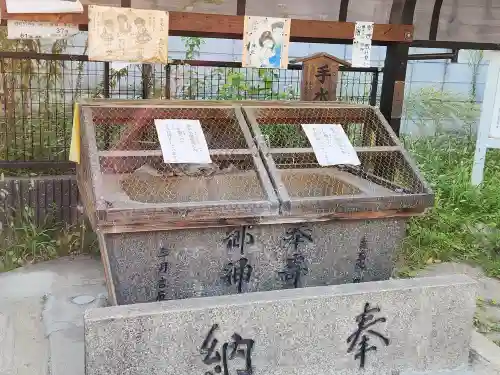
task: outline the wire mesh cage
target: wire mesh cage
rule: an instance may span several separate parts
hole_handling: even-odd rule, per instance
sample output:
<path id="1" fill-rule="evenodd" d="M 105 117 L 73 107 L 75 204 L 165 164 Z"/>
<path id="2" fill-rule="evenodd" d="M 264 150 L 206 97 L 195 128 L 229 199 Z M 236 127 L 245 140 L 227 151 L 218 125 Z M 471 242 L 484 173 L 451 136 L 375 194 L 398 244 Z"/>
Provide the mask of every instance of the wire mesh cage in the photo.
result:
<path id="1" fill-rule="evenodd" d="M 422 211 L 433 204 L 433 194 L 420 175 L 416 167 L 377 108 L 369 106 L 335 103 L 315 104 L 299 102 L 291 106 L 244 106 L 243 110 L 254 134 L 271 178 L 280 199 L 284 214 L 296 215 L 347 212 L 412 209 L 410 211 Z M 340 165 L 324 167 L 319 165 L 310 143 L 301 124 L 340 124 L 355 149 L 361 164 L 357 166 L 349 165 Z"/>
<path id="2" fill-rule="evenodd" d="M 82 158 L 78 170 L 78 178 L 83 200 L 88 212 L 96 216 L 94 223 L 122 224 L 139 223 L 156 219 L 161 220 L 219 219 L 223 218 L 265 216 L 277 213 L 279 203 L 240 109 L 229 104 L 189 102 L 174 103 L 139 101 L 89 101 L 81 104 L 81 144 Z M 172 119 L 199 120 L 207 143 L 212 164 L 191 164 L 165 163 L 155 124 L 155 119 Z"/>

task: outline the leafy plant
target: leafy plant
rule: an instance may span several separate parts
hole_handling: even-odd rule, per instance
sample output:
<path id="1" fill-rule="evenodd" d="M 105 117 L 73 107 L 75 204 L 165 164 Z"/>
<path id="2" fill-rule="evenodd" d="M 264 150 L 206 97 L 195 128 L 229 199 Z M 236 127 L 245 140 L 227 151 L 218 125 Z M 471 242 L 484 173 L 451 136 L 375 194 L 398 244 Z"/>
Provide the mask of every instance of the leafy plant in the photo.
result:
<path id="1" fill-rule="evenodd" d="M 121 78 L 127 78 L 129 72 L 128 66 L 120 69 L 115 69 L 111 68 L 109 76 L 109 90 L 111 91 L 115 89 L 119 86 Z M 92 93 L 92 98 L 104 98 L 104 82 L 100 82 L 94 89 Z"/>
<path id="2" fill-rule="evenodd" d="M 484 51 L 480 50 L 471 50 L 467 51 L 468 55 L 468 64 L 471 69 L 472 73 L 471 82 L 471 87 L 470 96 L 473 101 L 475 101 L 477 96 L 477 83 L 479 72 L 480 67 L 484 57 Z"/>
<path id="3" fill-rule="evenodd" d="M 186 50 L 185 57 L 188 60 L 192 60 L 198 57 L 199 57 L 200 53 L 201 45 L 205 44 L 205 40 L 199 37 L 180 37 L 183 42 Z"/>
<path id="4" fill-rule="evenodd" d="M 289 85 L 282 91 L 275 90 L 275 84 L 279 79 L 279 70 L 267 69 L 221 68 L 208 68 L 200 70 L 185 64 L 181 69 L 176 69 L 174 79 L 174 90 L 175 96 L 184 99 L 197 100 L 210 99 L 214 98 L 218 100 L 233 100 L 256 99 L 265 100 L 288 99 L 294 99 L 298 96 Z M 199 57 L 201 45 L 206 42 L 200 38 L 182 38 L 186 51 L 185 59 L 190 60 Z"/>
<path id="5" fill-rule="evenodd" d="M 26 207 L 18 213 L 16 221 L 11 220 L 8 229 L 9 233 L 3 233 L 4 236 L 9 235 L 8 244 L 0 252 L 1 256 L 0 259 L 4 268 L 9 268 L 52 258 L 57 255 L 57 244 L 53 236 L 55 229 L 48 228 L 42 225 L 40 226 L 35 224 L 33 209 Z"/>
<path id="6" fill-rule="evenodd" d="M 26 264 L 39 262 L 70 254 L 81 253 L 94 253 L 98 252 L 96 236 L 84 221 L 76 225 L 69 225 L 52 221 L 51 214 L 47 215 L 45 221 L 41 223 L 36 222 L 33 209 L 29 207 L 25 207 L 17 213 L 11 209 L 6 212 L 2 211 L 3 215 L 7 222 L 7 226 L 0 226 L 0 271 L 7 271 Z"/>
<path id="7" fill-rule="evenodd" d="M 408 225 L 407 236 L 401 254 L 400 262 L 402 274 L 411 274 L 410 271 L 424 266 L 430 261 L 459 261 L 470 262 L 482 266 L 489 275 L 500 277 L 500 189 L 500 150 L 490 150 L 486 161 L 484 182 L 480 188 L 471 186 L 470 181 L 475 143 L 471 139 L 446 134 L 442 134 L 433 138 L 405 139 L 405 143 L 413 154 L 421 170 L 435 192 L 435 205 L 426 215 L 412 219 Z"/>

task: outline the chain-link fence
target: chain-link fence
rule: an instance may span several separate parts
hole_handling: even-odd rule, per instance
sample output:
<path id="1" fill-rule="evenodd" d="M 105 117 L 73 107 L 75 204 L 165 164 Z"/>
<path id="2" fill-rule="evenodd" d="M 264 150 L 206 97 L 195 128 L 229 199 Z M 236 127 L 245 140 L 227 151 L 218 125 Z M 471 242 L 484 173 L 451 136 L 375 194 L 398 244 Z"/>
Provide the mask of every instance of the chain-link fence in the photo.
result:
<path id="1" fill-rule="evenodd" d="M 71 171 L 72 164 L 67 162 L 71 135 L 73 101 L 82 98 L 138 99 L 143 98 L 207 100 L 235 100 L 252 99 L 259 100 L 300 99 L 300 66 L 292 66 L 287 70 L 249 69 L 238 67 L 238 63 L 201 61 L 183 62 L 177 61 L 170 65 L 143 65 L 139 64 L 117 67 L 113 63 L 89 62 L 85 55 L 45 54 L 36 54 L 25 52 L 0 52 L 0 170 L 6 174 L 54 174 Z M 337 100 L 376 105 L 378 81 L 380 71 L 376 68 L 362 69 L 340 68 Z"/>

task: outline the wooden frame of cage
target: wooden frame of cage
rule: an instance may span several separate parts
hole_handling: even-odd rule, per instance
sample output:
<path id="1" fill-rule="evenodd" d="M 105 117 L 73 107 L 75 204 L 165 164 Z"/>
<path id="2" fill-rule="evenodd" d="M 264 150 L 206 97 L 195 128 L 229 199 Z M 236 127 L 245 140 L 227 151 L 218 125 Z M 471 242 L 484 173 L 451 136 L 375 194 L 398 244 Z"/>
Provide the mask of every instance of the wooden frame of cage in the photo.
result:
<path id="1" fill-rule="evenodd" d="M 356 152 L 361 154 L 360 158 L 371 153 L 396 153 L 411 171 L 413 179 L 421 192 L 417 193 L 409 191 L 403 187 L 372 173 L 364 172 L 366 179 L 374 183 L 388 188 L 392 190 L 398 189 L 404 192 L 405 194 L 359 196 L 345 195 L 294 198 L 290 196 L 280 176 L 274 157 L 278 155 L 314 154 L 313 148 L 275 148 L 268 146 L 259 126 L 265 124 L 265 118 L 257 119 L 256 112 L 258 106 L 242 106 L 242 110 L 256 139 L 259 148 L 282 205 L 283 213 L 289 215 L 301 215 L 304 211 L 335 212 L 345 212 L 378 210 L 406 210 L 410 209 L 417 212 L 423 212 L 433 204 L 434 196 L 430 187 L 426 184 L 417 167 L 401 145 L 398 139 L 379 110 L 375 107 L 363 105 L 341 105 L 333 106 L 328 103 L 321 105 L 301 102 L 292 107 L 294 109 L 307 108 L 336 108 L 338 115 L 330 118 L 333 122 L 355 122 L 366 121 L 366 115 L 361 111 L 371 110 L 393 144 L 393 146 L 355 147 Z M 287 110 L 292 108 L 275 105 L 263 105 L 265 109 L 275 108 L 274 116 L 271 123 L 279 123 L 297 119 L 293 114 L 287 115 Z M 355 171 L 354 168 L 346 166 L 347 170 Z M 345 107 L 345 111 L 337 107 Z M 360 113 L 356 113 L 357 108 Z"/>
<path id="2" fill-rule="evenodd" d="M 140 207 L 120 208 L 110 207 L 109 202 L 105 202 L 103 183 L 101 173 L 101 163 L 100 158 L 162 156 L 161 150 L 131 150 L 99 151 L 95 134 L 92 107 L 102 107 L 95 103 L 87 106 L 83 101 L 80 108 L 82 145 L 86 145 L 88 149 L 88 155 L 82 155 L 82 161 L 77 167 L 77 176 L 78 182 L 81 187 L 81 198 L 93 228 L 108 228 L 108 230 L 120 232 L 120 228 L 138 226 L 137 231 L 143 225 L 168 225 L 178 227 L 180 223 L 185 221 L 204 222 L 229 222 L 240 217 L 258 217 L 277 216 L 279 207 L 279 202 L 260 156 L 241 112 L 229 103 L 209 106 L 201 106 L 204 110 L 217 109 L 228 109 L 234 111 L 235 119 L 242 133 L 247 149 L 210 149 L 210 155 L 222 158 L 235 158 L 242 157 L 249 158 L 253 164 L 262 192 L 266 196 L 264 200 L 201 201 L 193 202 L 159 203 L 139 203 Z M 144 104 L 138 107 L 131 103 L 109 101 L 105 106 L 121 108 L 120 115 L 124 106 L 143 114 L 143 110 L 152 110 L 157 108 L 189 110 L 189 106 L 179 103 L 170 104 L 165 102 L 161 105 Z M 110 117 L 104 117 L 105 121 L 118 120 L 123 120 L 123 117 Z M 231 215 L 227 215 L 228 209 L 232 210 Z M 134 120 L 133 116 L 127 119 Z"/>
<path id="3" fill-rule="evenodd" d="M 137 232 L 151 230 L 169 230 L 187 228 L 200 228 L 263 224 L 291 224 L 306 221 L 317 222 L 335 220 L 372 219 L 415 216 L 424 212 L 433 203 L 433 194 L 420 175 L 417 168 L 405 151 L 379 111 L 373 107 L 335 102 L 313 103 L 315 102 L 245 101 L 230 102 L 226 101 L 200 101 L 126 100 L 98 99 L 98 100 L 80 100 L 82 136 L 91 148 L 89 155 L 82 155 L 82 160 L 87 157 L 90 159 L 86 163 L 93 166 L 93 170 L 85 172 L 92 177 L 86 181 L 82 178 L 85 170 L 85 162 L 78 166 L 77 174 L 82 196 L 82 201 L 89 216 L 93 227 L 104 233 Z M 100 169 L 99 154 L 92 123 L 84 120 L 92 117 L 91 107 L 116 108 L 130 107 L 139 114 L 159 108 L 182 108 L 186 111 L 200 109 L 221 108 L 233 108 L 239 122 L 244 121 L 244 129 L 249 123 L 255 136 L 255 142 L 248 128 L 243 133 L 250 149 L 241 151 L 245 155 L 251 154 L 259 175 L 272 176 L 272 165 L 266 157 L 267 147 L 259 137 L 260 132 L 251 112 L 259 107 L 268 108 L 326 108 L 347 109 L 340 112 L 339 120 L 360 121 L 365 117 L 353 115 L 353 109 L 361 109 L 372 108 L 377 114 L 394 145 L 373 147 L 357 147 L 358 152 L 400 152 L 422 186 L 426 193 L 409 195 L 401 197 L 394 196 L 370 197 L 337 196 L 320 199 L 315 198 L 307 200 L 311 205 L 320 204 L 328 208 L 335 206 L 336 210 L 331 212 L 294 214 L 292 210 L 280 216 L 276 208 L 280 206 L 286 210 L 294 200 L 282 199 L 287 196 L 278 186 L 276 196 L 275 191 L 276 182 L 266 177 L 262 185 L 271 197 L 272 210 L 264 210 L 271 215 L 249 215 L 244 209 L 237 215 L 213 217 L 203 216 L 203 208 L 220 205 L 220 203 L 201 202 L 170 204 L 143 204 L 141 209 L 123 209 L 108 207 L 103 199 L 95 199 L 102 190 L 100 177 L 93 172 Z M 161 150 L 139 150 L 134 153 L 161 156 Z M 390 182 L 377 180 L 376 175 L 370 177 L 378 184 L 390 184 Z M 113 156 L 111 151 L 100 151 L 106 156 Z M 223 153 L 223 150 L 211 150 L 211 153 Z M 304 152 L 313 152 L 308 149 L 300 149 Z M 198 209 L 200 215 L 192 214 Z M 188 209 L 194 210 L 185 215 Z M 111 117 L 104 117 L 108 122 Z M 265 164 L 261 162 L 261 154 Z M 167 212 L 167 205 L 171 212 Z"/>

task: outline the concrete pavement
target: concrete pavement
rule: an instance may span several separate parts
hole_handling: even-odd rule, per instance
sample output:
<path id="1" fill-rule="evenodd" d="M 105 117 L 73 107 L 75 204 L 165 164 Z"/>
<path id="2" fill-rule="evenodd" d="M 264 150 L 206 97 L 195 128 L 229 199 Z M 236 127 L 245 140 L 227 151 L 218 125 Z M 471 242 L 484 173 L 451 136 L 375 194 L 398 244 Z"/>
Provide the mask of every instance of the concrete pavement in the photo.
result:
<path id="1" fill-rule="evenodd" d="M 6 273 L 0 274 L 0 375 L 84 375 L 84 346 L 83 313 L 87 308 L 106 306 L 106 290 L 104 280 L 104 273 L 100 260 L 87 256 L 79 256 L 75 258 L 67 257 L 22 268 Z M 472 339 L 471 348 L 472 370 L 466 374 L 481 375 L 500 375 L 500 348 L 476 332 Z M 486 299 L 494 299 L 500 291 L 500 280 L 485 278 L 481 272 L 457 264 L 444 264 L 421 273 L 426 276 L 438 274 L 465 273 L 477 279 L 480 286 L 479 294 Z"/>
<path id="2" fill-rule="evenodd" d="M 22 268 L 0 275 L 0 375 L 84 375 L 83 316 L 85 309 L 105 305 L 106 301 L 103 270 L 100 261 L 87 256 L 80 256 L 74 259 L 67 257 Z"/>

